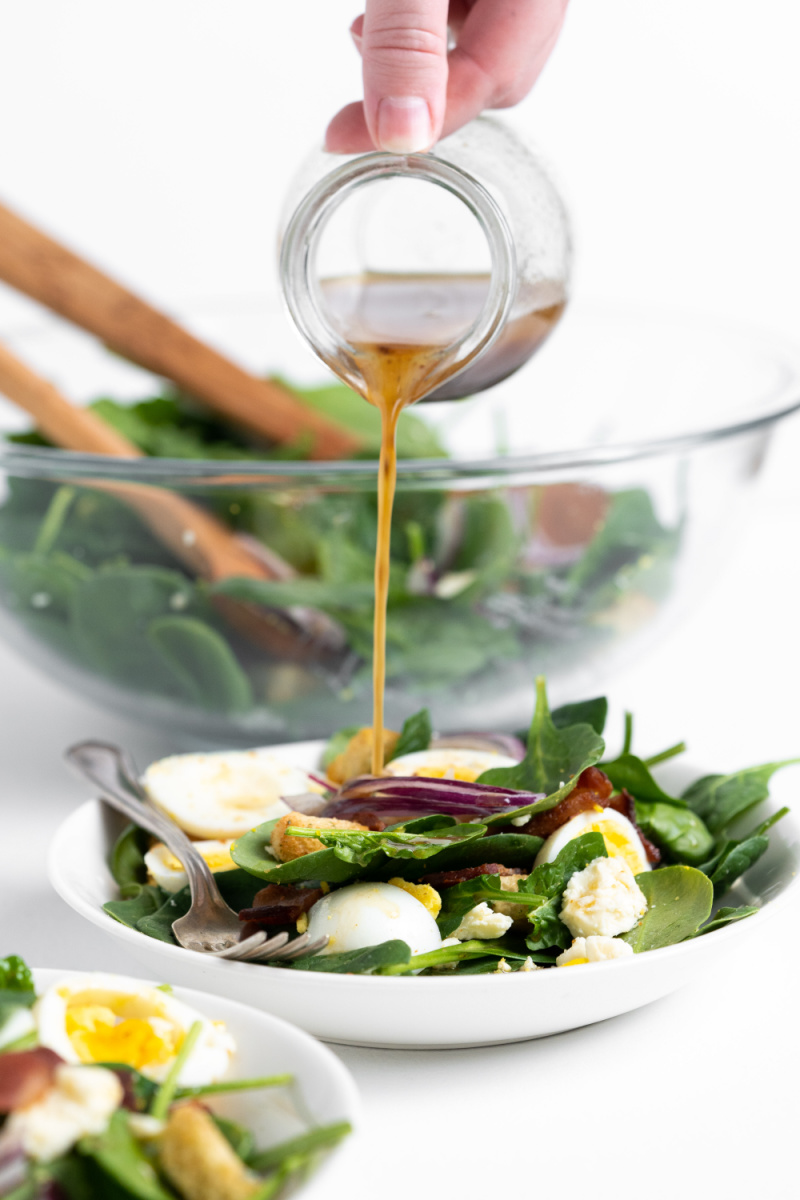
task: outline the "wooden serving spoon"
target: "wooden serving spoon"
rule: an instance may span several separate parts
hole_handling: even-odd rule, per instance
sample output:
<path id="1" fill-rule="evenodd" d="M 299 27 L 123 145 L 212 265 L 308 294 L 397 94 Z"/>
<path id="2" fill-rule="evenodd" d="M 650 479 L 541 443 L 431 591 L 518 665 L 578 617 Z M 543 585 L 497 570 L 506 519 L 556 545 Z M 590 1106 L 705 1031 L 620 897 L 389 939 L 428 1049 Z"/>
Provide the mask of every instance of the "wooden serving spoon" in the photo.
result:
<path id="1" fill-rule="evenodd" d="M 290 579 L 296 574 L 290 565 L 254 540 L 237 536 L 215 517 L 184 497 L 160 487 L 143 484 L 98 479 L 85 481 L 85 485 L 115 495 L 138 513 L 158 539 L 194 574 L 212 583 L 234 576 L 255 579 Z M 72 404 L 52 383 L 44 380 L 0 343 L 0 392 L 33 417 L 39 430 L 53 443 L 65 450 L 130 459 L 141 458 L 140 450 L 91 411 Z M 324 661 L 342 652 L 346 640 L 341 627 L 321 610 L 303 607 L 276 609 L 215 595 L 214 603 L 229 621 L 250 640 L 285 659 L 297 661 Z"/>
<path id="2" fill-rule="evenodd" d="M 252 376 L 101 271 L 0 204 L 0 279 L 105 342 L 109 347 L 136 364 L 167 379 L 239 426 L 269 440 L 287 443 L 311 435 L 310 458 L 321 460 L 351 457 L 360 447 L 359 439 L 328 418 L 310 409 L 285 387 Z"/>

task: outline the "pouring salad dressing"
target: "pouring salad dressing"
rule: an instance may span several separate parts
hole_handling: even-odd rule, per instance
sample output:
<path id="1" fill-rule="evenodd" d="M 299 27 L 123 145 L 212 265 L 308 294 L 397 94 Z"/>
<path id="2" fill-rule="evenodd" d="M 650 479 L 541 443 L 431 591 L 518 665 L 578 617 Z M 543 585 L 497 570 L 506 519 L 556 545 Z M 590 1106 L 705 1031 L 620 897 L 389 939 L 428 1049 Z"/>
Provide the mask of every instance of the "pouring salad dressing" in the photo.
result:
<path id="1" fill-rule="evenodd" d="M 458 162 L 486 159 L 486 144 L 496 155 L 498 140 L 508 160 L 508 133 L 496 122 L 482 119 L 425 155 L 399 156 L 375 153 L 348 160 L 322 177 L 304 195 L 288 223 L 282 242 L 281 273 L 285 297 L 292 317 L 318 357 L 381 413 L 374 617 L 372 774 L 380 775 L 384 765 L 384 698 L 386 667 L 386 617 L 389 586 L 391 522 L 396 482 L 396 436 L 398 419 L 404 407 L 425 399 L 457 399 L 495 384 L 521 366 L 548 336 L 564 309 L 569 250 L 565 219 L 557 196 L 533 159 L 535 179 L 520 178 L 519 161 L 526 154 L 512 138 L 512 202 L 501 208 L 489 190 Z M 489 269 L 442 268 L 442 252 L 459 223 L 434 204 L 426 223 L 426 208 L 418 204 L 418 193 L 403 191 L 410 181 L 452 204 L 453 196 L 482 236 L 484 258 L 488 249 Z M 359 269 L 349 272 L 326 271 L 323 239 L 331 223 L 337 232 L 335 259 L 341 263 L 341 212 L 348 200 L 357 212 L 351 236 Z M 389 219 L 391 269 L 373 269 L 362 260 L 370 254 L 370 184 Z M 513 235 L 505 212 L 513 216 L 522 192 L 531 202 L 528 225 L 539 209 L 545 229 L 560 236 L 539 236 L 533 253 L 529 238 Z M 524 253 L 521 273 L 516 265 L 521 242 Z M 401 204 L 387 210 L 386 194 Z M 435 239 L 431 242 L 417 236 L 420 228 Z"/>

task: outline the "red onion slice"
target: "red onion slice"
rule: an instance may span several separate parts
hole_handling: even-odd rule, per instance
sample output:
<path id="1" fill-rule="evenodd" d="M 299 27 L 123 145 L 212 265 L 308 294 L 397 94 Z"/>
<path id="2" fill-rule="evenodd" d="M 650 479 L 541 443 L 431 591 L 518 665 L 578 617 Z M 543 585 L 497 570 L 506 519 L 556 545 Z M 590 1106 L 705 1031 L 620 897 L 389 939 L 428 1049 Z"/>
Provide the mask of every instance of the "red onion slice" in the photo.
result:
<path id="1" fill-rule="evenodd" d="M 384 819 L 395 821 L 437 813 L 455 816 L 478 817 L 492 815 L 505 808 L 513 809 L 540 800 L 544 795 L 487 785 L 454 780 L 396 776 L 378 777 L 364 776 L 349 782 L 325 807 L 323 816 L 347 818 L 366 809 Z"/>

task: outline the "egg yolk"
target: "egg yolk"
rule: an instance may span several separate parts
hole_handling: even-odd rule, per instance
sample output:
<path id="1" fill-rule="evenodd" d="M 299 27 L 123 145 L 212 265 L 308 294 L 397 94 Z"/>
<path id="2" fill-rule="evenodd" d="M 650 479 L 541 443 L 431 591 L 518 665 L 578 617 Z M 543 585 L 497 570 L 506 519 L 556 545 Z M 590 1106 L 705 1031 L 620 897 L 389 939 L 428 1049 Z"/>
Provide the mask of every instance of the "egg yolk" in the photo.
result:
<path id="1" fill-rule="evenodd" d="M 576 965 L 587 964 L 589 963 L 589 959 L 586 957 L 576 957 L 560 965 L 563 967 L 568 967 Z"/>
<path id="2" fill-rule="evenodd" d="M 640 873 L 645 867 L 641 854 L 626 832 L 603 820 L 598 820 L 589 825 L 584 832 L 598 832 L 602 834 L 609 857 L 621 857 L 626 861 L 634 875 Z"/>
<path id="3" fill-rule="evenodd" d="M 397 887 L 411 895 L 416 899 L 430 912 L 434 919 L 438 916 L 442 906 L 441 896 L 434 888 L 426 884 L 415 884 L 398 877 L 388 880 L 391 886 Z"/>
<path id="4" fill-rule="evenodd" d="M 237 866 L 232 859 L 228 850 L 221 850 L 202 853 L 203 858 L 212 872 L 218 872 L 233 869 Z M 163 859 L 163 865 L 169 870 L 181 873 L 184 869 L 180 861 L 174 855 L 167 853 Z"/>
<path id="5" fill-rule="evenodd" d="M 125 995 L 100 997 L 88 992 L 75 994 L 68 999 L 65 1023 L 66 1032 L 75 1051 L 82 1063 L 112 1062 L 123 1063 L 140 1070 L 146 1066 L 162 1065 L 175 1057 L 184 1039 L 184 1031 L 155 1010 L 146 1015 L 136 1011 L 141 1006 L 136 997 Z"/>

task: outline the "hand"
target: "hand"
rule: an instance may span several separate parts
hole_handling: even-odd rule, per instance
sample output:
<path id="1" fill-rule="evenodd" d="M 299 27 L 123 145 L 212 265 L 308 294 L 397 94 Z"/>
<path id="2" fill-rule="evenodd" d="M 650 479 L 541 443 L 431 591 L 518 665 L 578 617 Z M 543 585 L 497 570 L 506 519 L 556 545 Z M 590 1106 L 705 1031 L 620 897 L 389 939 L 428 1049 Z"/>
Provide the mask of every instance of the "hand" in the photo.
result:
<path id="1" fill-rule="evenodd" d="M 352 24 L 351 33 L 363 59 L 364 101 L 346 106 L 334 118 L 327 129 L 326 148 L 333 153 L 354 153 L 377 149 L 399 153 L 426 151 L 441 137 L 453 132 L 487 108 L 513 107 L 530 91 L 553 48 L 563 22 L 567 0 L 450 0 L 368 0 L 365 13 Z M 458 41 L 448 54 L 448 27 Z"/>

